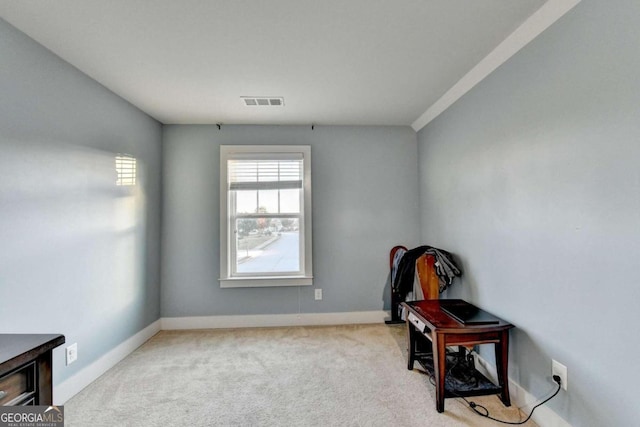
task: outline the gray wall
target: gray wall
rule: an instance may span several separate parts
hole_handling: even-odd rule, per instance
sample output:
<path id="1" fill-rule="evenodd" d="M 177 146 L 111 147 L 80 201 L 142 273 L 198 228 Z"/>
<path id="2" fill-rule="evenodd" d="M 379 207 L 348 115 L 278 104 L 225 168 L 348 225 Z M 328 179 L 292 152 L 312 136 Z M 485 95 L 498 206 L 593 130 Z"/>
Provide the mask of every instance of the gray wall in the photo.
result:
<path id="1" fill-rule="evenodd" d="M 461 256 L 465 269 L 464 281 L 453 286 L 448 297 L 465 297 L 517 325 L 512 335 L 510 376 L 537 397 L 551 392 L 550 371 L 552 357 L 568 366 L 569 389 L 547 405 L 575 426 L 612 426 L 637 425 L 640 414 L 634 391 L 640 379 L 636 358 L 640 348 L 637 332 L 640 321 L 640 276 L 637 269 L 640 258 L 640 52 L 640 3 L 635 0 L 608 2 L 585 0 L 418 134 L 423 242 L 450 249 Z M 490 352 L 483 355 L 492 361 Z"/>
<path id="2" fill-rule="evenodd" d="M 312 131 L 310 127 L 290 126 L 224 126 L 219 131 L 216 126 L 175 125 L 163 127 L 163 190 L 162 317 L 214 315 L 269 314 L 381 310 L 383 306 L 383 293 L 388 272 L 388 250 L 397 243 L 413 245 L 419 241 L 418 221 L 417 150 L 416 134 L 410 127 L 330 127 L 318 126 Z M 226 144 L 312 145 L 314 287 L 310 287 L 221 289 L 219 285 L 219 146 Z M 313 293 L 313 288 L 323 288 L 323 301 L 314 301 Z"/>
<path id="3" fill-rule="evenodd" d="M 68 367 L 64 366 L 63 349 L 57 349 L 54 355 L 54 382 L 58 383 L 92 362 L 123 341 L 159 318 L 159 263 L 161 125 L 89 78 L 5 22 L 0 20 L 0 193 L 0 332 L 64 333 L 68 343 L 78 342 L 80 359 Z M 114 157 L 120 151 L 136 156 L 140 169 L 139 184 L 134 188 L 116 187 Z"/>

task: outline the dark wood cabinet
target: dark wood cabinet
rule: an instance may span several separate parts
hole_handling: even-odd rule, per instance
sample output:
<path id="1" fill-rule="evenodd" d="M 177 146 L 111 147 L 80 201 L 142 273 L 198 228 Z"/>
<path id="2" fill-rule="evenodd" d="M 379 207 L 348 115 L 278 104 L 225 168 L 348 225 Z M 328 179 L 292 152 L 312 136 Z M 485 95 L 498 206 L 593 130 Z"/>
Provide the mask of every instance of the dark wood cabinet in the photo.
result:
<path id="1" fill-rule="evenodd" d="M 52 405 L 52 350 L 65 342 L 65 336 L 57 334 L 0 334 L 0 405 L 8 406 L 27 405 Z"/>

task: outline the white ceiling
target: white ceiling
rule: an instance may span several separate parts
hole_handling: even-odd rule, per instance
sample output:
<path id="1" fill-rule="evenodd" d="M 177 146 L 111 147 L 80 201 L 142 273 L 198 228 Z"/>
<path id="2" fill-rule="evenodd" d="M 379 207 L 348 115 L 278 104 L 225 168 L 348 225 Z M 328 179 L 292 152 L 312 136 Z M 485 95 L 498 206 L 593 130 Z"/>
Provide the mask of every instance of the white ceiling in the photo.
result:
<path id="1" fill-rule="evenodd" d="M 411 125 L 450 89 L 543 5 L 544 0 L 157 0 L 0 0 L 1 17 L 94 79 L 163 123 L 290 124 Z M 240 96 L 283 96 L 285 107 L 246 107 Z"/>

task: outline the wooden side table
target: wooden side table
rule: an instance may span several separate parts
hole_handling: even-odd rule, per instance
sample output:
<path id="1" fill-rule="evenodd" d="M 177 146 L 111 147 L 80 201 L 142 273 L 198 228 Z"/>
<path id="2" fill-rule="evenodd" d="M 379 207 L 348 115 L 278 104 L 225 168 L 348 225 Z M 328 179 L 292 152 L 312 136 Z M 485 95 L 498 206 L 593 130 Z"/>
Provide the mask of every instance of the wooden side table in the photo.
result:
<path id="1" fill-rule="evenodd" d="M 65 342 L 65 336 L 57 334 L 0 334 L 0 405 L 16 406 L 21 405 L 52 405 L 52 350 L 61 345 Z"/>
<path id="2" fill-rule="evenodd" d="M 439 413 L 444 411 L 444 398 L 452 397 L 498 394 L 505 406 L 510 406 L 508 383 L 508 358 L 509 330 L 515 326 L 507 322 L 471 305 L 476 312 L 477 323 L 464 323 L 455 319 L 444 311 L 450 306 L 470 304 L 462 300 L 454 300 L 440 299 L 409 302 L 401 303 L 407 314 L 408 346 L 408 369 L 413 370 L 414 361 L 420 362 L 428 371 L 433 372 L 436 386 L 436 407 Z M 495 345 L 496 364 L 498 384 L 493 387 L 481 387 L 475 390 L 459 391 L 445 388 L 446 366 L 446 347 L 455 345 L 470 346 L 490 343 Z M 431 342 L 431 348 L 421 353 L 420 340 L 426 338 Z M 476 371 L 481 380 L 490 381 L 480 373 Z"/>

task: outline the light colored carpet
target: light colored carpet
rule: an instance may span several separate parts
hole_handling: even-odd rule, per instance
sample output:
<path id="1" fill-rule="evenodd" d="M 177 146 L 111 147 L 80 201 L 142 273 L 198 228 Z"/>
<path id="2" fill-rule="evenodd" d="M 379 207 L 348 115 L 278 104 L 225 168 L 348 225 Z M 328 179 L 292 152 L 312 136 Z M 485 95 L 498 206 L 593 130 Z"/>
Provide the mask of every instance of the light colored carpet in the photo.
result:
<path id="1" fill-rule="evenodd" d="M 497 424 L 475 414 L 459 399 L 446 399 L 444 413 L 440 414 L 435 410 L 434 389 L 427 376 L 416 368 L 412 372 L 406 369 L 405 326 L 368 325 L 181 331 L 162 331 L 65 404 L 66 426 L 393 426 L 493 426 Z M 518 421 L 521 415 L 517 409 L 504 407 L 495 395 L 473 400 L 486 406 L 494 417 Z M 531 421 L 525 425 L 536 426 Z"/>

